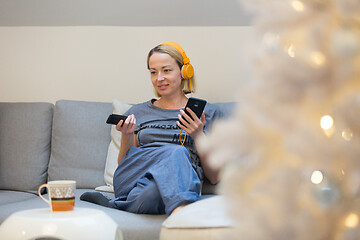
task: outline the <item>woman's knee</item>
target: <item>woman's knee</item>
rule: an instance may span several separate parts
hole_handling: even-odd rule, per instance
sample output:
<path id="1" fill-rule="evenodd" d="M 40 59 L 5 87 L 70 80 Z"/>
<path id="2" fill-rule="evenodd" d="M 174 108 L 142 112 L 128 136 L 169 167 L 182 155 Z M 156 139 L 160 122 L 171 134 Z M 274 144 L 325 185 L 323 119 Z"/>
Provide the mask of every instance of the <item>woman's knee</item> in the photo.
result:
<path id="1" fill-rule="evenodd" d="M 159 190 L 154 181 L 144 178 L 145 179 L 141 179 L 137 185 L 137 187 L 132 190 L 128 197 L 128 201 L 133 201 L 134 206 L 134 208 L 136 204 L 136 212 L 138 213 L 153 214 L 162 214 L 164 211 L 164 204 L 161 197 Z"/>

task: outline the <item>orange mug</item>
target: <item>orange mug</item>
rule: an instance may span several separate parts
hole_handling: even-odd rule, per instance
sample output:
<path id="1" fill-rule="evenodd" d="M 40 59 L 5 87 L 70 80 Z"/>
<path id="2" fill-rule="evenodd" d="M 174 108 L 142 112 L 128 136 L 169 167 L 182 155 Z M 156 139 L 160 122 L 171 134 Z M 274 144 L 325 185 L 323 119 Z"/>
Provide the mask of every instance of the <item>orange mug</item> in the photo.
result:
<path id="1" fill-rule="evenodd" d="M 38 190 L 38 194 L 40 198 L 44 201 L 50 206 L 52 211 L 69 211 L 73 210 L 75 202 L 76 181 L 70 180 L 60 180 L 56 181 L 50 181 L 46 184 L 43 184 L 39 186 Z M 45 187 L 46 187 L 48 191 L 49 195 L 49 200 L 44 198 L 41 194 L 41 190 Z"/>

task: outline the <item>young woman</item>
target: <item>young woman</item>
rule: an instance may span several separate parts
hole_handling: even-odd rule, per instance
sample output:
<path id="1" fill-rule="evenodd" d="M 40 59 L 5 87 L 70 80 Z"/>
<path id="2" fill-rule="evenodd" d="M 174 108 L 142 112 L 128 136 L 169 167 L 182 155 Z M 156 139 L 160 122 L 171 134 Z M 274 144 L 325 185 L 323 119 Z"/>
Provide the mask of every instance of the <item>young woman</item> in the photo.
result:
<path id="1" fill-rule="evenodd" d="M 148 53 L 147 64 L 154 89 L 158 99 L 154 99 L 133 106 L 124 114 L 128 116 L 124 123 L 122 119 L 115 128 L 122 133 L 121 144 L 118 159 L 119 164 L 115 172 L 113 181 L 115 194 L 115 199 L 109 200 L 99 193 L 86 193 L 80 199 L 135 213 L 154 214 L 165 214 L 169 215 L 178 207 L 200 200 L 200 190 L 201 180 L 206 176 L 213 184 L 218 181 L 218 172 L 211 169 L 205 159 L 200 159 L 196 149 L 195 144 L 200 135 L 204 135 L 213 121 L 220 116 L 220 111 L 213 105 L 208 102 L 200 119 L 188 108 L 191 118 L 183 110 L 188 100 L 186 94 L 191 92 L 194 84 L 193 69 L 183 49 L 176 42 L 166 42 L 155 47 Z"/>

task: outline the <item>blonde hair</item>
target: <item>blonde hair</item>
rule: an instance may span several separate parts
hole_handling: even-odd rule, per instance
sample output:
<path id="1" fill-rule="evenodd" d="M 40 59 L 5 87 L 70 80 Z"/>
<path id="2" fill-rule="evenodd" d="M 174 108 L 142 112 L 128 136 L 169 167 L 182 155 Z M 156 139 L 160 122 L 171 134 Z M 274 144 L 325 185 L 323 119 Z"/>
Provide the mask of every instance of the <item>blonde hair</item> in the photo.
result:
<path id="1" fill-rule="evenodd" d="M 180 69 L 181 69 L 184 64 L 183 62 L 183 58 L 179 51 L 173 47 L 168 45 L 164 45 L 160 44 L 149 51 L 147 58 L 147 68 L 150 70 L 149 62 L 150 58 L 155 52 L 164 53 L 168 54 L 170 56 L 174 59 L 175 59 Z M 183 93 L 186 94 L 193 92 L 195 92 L 195 78 L 194 76 L 189 80 L 190 79 L 182 79 L 182 83 L 181 84 Z M 160 97 L 160 95 L 155 91 L 157 96 Z M 191 80 L 191 85 L 190 87 L 190 82 Z"/>

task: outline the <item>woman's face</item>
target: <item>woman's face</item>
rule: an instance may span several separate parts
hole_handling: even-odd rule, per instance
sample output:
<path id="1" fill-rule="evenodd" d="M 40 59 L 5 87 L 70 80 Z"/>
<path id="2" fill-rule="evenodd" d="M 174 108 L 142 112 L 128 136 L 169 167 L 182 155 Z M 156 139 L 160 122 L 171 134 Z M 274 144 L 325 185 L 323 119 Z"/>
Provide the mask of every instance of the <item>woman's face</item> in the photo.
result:
<path id="1" fill-rule="evenodd" d="M 151 80 L 154 87 L 157 93 L 161 96 L 172 96 L 176 94 L 182 93 L 181 81 L 182 83 L 181 71 L 175 59 L 166 53 L 154 52 L 152 56 L 149 59 L 149 68 L 151 76 Z"/>

